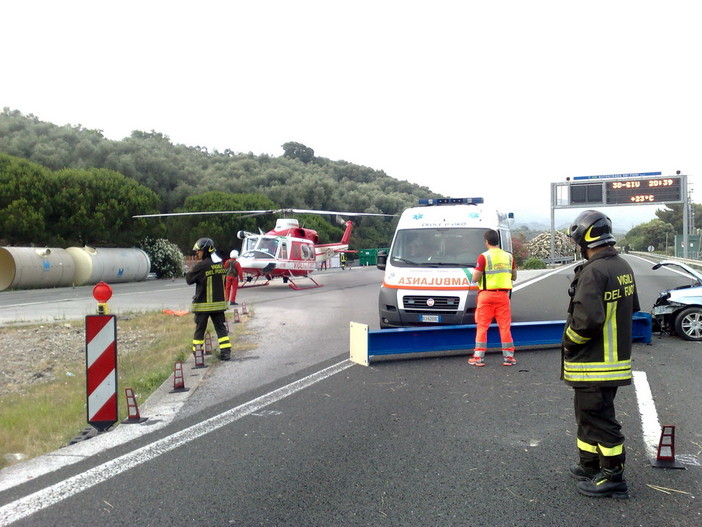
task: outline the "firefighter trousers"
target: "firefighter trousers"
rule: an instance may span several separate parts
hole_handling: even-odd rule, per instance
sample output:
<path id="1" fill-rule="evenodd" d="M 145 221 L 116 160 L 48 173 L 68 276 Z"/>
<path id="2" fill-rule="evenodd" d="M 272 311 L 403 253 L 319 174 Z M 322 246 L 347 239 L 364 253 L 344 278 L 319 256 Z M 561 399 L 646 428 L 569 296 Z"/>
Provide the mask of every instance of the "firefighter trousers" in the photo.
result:
<path id="1" fill-rule="evenodd" d="M 597 469 L 601 468 L 614 469 L 625 463 L 624 436 L 621 431 L 621 426 L 615 415 L 614 401 L 617 391 L 617 387 L 586 386 L 588 387 L 574 387 L 574 407 L 577 426 L 577 443 L 581 464 L 590 469 Z"/>
<path id="2" fill-rule="evenodd" d="M 224 311 L 218 311 L 214 312 L 195 312 L 194 316 L 195 322 L 195 330 L 193 338 L 193 352 L 195 352 L 197 346 L 202 346 L 205 342 L 205 334 L 209 319 L 211 319 L 218 338 L 218 342 L 220 350 L 225 355 L 230 353 L 231 349 L 231 345 Z"/>

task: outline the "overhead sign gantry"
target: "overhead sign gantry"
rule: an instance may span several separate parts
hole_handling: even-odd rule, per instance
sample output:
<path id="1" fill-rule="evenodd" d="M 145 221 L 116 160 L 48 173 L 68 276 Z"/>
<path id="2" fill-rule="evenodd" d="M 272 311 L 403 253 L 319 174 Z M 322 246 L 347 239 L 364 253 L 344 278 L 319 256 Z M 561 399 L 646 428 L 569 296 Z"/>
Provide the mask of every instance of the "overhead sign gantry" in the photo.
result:
<path id="1" fill-rule="evenodd" d="M 654 172 L 585 176 L 578 177 L 551 184 L 551 259 L 555 257 L 554 237 L 555 221 L 554 209 L 569 208 L 583 208 L 608 206 L 647 205 L 673 203 L 683 203 L 683 221 L 684 257 L 687 258 L 688 218 L 688 207 L 687 176 L 678 172 L 673 176 L 663 176 L 661 172 Z"/>

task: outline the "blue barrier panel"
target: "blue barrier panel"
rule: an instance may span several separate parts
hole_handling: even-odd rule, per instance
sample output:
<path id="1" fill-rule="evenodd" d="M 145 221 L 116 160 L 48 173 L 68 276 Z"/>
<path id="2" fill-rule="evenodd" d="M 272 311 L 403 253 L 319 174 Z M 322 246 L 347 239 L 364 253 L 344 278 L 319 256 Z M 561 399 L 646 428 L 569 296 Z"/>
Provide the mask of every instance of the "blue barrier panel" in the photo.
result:
<path id="1" fill-rule="evenodd" d="M 408 353 L 435 352 L 462 350 L 472 350 L 475 342 L 476 325 L 466 325 L 438 326 L 415 328 L 406 328 L 375 330 L 368 331 L 368 357 Z M 516 347 L 535 346 L 560 345 L 565 321 L 542 321 L 513 323 L 511 327 L 512 336 Z M 488 331 L 488 348 L 502 348 L 497 324 L 490 324 Z"/>
<path id="2" fill-rule="evenodd" d="M 372 357 L 417 353 L 448 352 L 464 350 L 468 352 L 473 350 L 475 339 L 476 325 L 461 325 L 369 330 L 367 325 L 351 322 L 350 338 L 351 360 L 367 366 Z M 560 346 L 565 324 L 565 320 L 550 321 L 516 322 L 511 325 L 512 336 L 517 349 L 532 347 L 556 347 Z M 632 341 L 650 344 L 652 339 L 652 318 L 650 314 L 638 311 L 632 318 Z M 501 343 L 497 324 L 490 324 L 488 331 L 488 339 L 487 348 L 492 349 L 501 349 Z"/>
<path id="3" fill-rule="evenodd" d="M 642 342 L 647 344 L 651 344 L 652 338 L 652 316 L 650 313 L 640 312 L 635 312 L 632 321 L 632 340 L 635 342 Z"/>

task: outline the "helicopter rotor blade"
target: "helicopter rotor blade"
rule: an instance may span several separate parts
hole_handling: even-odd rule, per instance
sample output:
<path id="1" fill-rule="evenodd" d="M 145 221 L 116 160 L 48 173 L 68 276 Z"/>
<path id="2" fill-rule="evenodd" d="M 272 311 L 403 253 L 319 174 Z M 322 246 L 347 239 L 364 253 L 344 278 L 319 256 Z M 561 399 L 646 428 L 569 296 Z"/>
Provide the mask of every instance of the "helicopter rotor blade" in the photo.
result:
<path id="1" fill-rule="evenodd" d="M 395 214 L 375 213 L 353 212 L 328 211 L 324 210 L 293 209 L 292 209 L 281 209 L 278 211 L 273 211 L 276 212 L 288 213 L 311 214 L 338 215 L 347 216 L 366 216 L 389 217 L 396 216 Z"/>
<path id="2" fill-rule="evenodd" d="M 251 210 L 247 211 L 198 211 L 184 212 L 162 213 L 138 215 L 131 216 L 134 218 L 167 217 L 183 216 L 204 215 L 238 214 L 246 214 L 250 216 L 273 213 L 273 210 Z"/>
<path id="3" fill-rule="evenodd" d="M 285 209 L 280 209 L 237 211 L 203 211 L 181 212 L 149 214 L 135 215 L 131 217 L 136 218 L 169 217 L 182 216 L 205 215 L 240 214 L 245 218 L 268 214 L 317 214 L 339 216 L 364 216 L 387 217 L 393 217 L 397 215 L 393 214 L 353 212 L 346 212 L 303 209 L 294 209 L 289 208 Z"/>

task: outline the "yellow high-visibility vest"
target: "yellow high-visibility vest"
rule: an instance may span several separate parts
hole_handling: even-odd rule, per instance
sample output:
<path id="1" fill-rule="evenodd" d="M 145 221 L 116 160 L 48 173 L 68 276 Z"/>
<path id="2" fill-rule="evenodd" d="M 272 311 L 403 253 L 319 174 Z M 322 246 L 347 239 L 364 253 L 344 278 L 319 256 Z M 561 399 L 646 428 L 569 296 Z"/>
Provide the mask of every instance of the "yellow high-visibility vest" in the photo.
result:
<path id="1" fill-rule="evenodd" d="M 481 289 L 512 289 L 512 276 L 513 258 L 511 254 L 499 248 L 490 249 L 482 253 L 486 261 L 485 271 L 481 283 Z"/>

